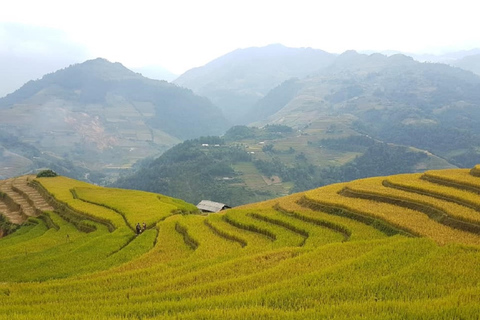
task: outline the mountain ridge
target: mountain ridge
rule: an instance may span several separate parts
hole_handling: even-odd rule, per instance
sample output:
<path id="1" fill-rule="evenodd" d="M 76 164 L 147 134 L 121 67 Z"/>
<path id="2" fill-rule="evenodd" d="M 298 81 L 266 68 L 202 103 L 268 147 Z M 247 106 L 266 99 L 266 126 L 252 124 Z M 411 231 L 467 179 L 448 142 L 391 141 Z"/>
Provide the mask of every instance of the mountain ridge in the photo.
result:
<path id="1" fill-rule="evenodd" d="M 278 44 L 262 47 L 254 47 L 243 49 L 237 49 L 210 62 L 204 66 L 189 70 L 172 82 L 190 88 L 196 93 L 207 97 L 215 104 L 221 108 L 230 121 L 234 123 L 243 123 L 247 120 L 243 118 L 248 110 L 252 106 L 271 89 L 292 77 L 301 77 L 305 76 L 314 70 L 319 69 L 329 64 L 335 55 L 326 52 L 322 50 L 309 48 L 291 48 Z"/>
<path id="2" fill-rule="evenodd" d="M 203 135 L 220 134 L 226 129 L 228 125 L 220 110 L 207 99 L 196 95 L 190 90 L 164 81 L 149 79 L 128 69 L 119 63 L 112 63 L 102 58 L 97 58 L 50 73 L 38 80 L 29 82 L 14 92 L 0 99 L 0 128 L 45 152 L 60 158 L 80 164 L 90 170 L 104 171 L 109 167 L 131 166 L 135 161 L 150 156 L 157 155 L 182 140 Z"/>

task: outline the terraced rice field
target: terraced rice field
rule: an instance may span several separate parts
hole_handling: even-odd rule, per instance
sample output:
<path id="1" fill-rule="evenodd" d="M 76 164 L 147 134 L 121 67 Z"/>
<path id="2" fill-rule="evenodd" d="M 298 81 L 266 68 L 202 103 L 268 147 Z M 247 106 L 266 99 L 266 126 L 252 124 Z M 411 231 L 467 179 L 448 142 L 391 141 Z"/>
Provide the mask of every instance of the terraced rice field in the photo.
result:
<path id="1" fill-rule="evenodd" d="M 478 166 L 471 170 L 457 169 L 365 179 L 325 187 L 276 199 L 235 208 L 216 214 L 199 214 L 193 205 L 161 195 L 129 190 L 101 188 L 63 177 L 47 178 L 21 177 L 1 182 L 4 207 L 19 209 L 0 211 L 12 222 L 23 224 L 18 230 L 0 240 L 0 319 L 477 319 L 480 312 L 480 198 L 480 177 L 476 174 Z M 142 234 L 136 236 L 134 225 L 145 221 L 148 227 Z M 14 197 L 13 191 L 26 201 Z M 34 209 L 28 210 L 25 201 Z"/>

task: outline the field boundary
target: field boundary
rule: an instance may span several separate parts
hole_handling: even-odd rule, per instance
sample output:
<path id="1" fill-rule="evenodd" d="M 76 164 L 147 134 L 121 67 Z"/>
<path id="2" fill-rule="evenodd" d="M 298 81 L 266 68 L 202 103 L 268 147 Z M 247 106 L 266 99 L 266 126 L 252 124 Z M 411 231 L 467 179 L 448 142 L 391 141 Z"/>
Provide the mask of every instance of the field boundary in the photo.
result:
<path id="1" fill-rule="evenodd" d="M 471 169 L 470 172 L 471 175 L 476 177 L 480 177 L 480 165 L 477 165 Z"/>
<path id="2" fill-rule="evenodd" d="M 178 222 L 176 222 L 175 225 L 175 229 L 178 233 L 182 235 L 185 243 L 188 246 L 193 250 L 196 250 L 199 246 L 199 242 L 191 236 L 188 232 L 188 228 L 182 225 Z"/>
<path id="3" fill-rule="evenodd" d="M 226 215 L 222 217 L 226 222 L 237 228 L 252 232 L 254 232 L 267 237 L 268 238 L 272 241 L 275 241 L 277 238 L 275 234 L 266 229 L 260 228 L 252 224 L 247 224 L 234 220 L 228 216 Z"/>
<path id="4" fill-rule="evenodd" d="M 87 213 L 82 212 L 71 207 L 67 204 L 57 199 L 44 188 L 38 181 L 34 180 L 30 182 L 31 186 L 35 188 L 54 209 L 54 212 L 58 214 L 65 220 L 71 223 L 80 231 L 88 233 L 98 230 L 94 225 L 86 223 L 84 220 L 89 220 L 106 226 L 110 233 L 116 230 L 115 226 L 108 220 L 98 218 Z"/>
<path id="5" fill-rule="evenodd" d="M 223 238 L 230 241 L 236 242 L 240 244 L 242 248 L 248 245 L 247 241 L 233 234 L 231 234 L 214 226 L 211 222 L 207 221 L 209 220 L 207 219 L 204 220 L 205 225 L 211 229 L 214 233 Z"/>
<path id="6" fill-rule="evenodd" d="M 73 187 L 70 191 L 74 199 L 80 200 L 80 201 L 91 204 L 103 207 L 112 211 L 113 211 L 118 214 L 122 217 L 127 227 L 129 227 L 135 233 L 135 229 L 131 226 L 126 217 L 124 213 L 117 209 L 109 206 L 105 204 L 99 203 L 81 198 L 78 195 L 74 188 Z"/>
<path id="7" fill-rule="evenodd" d="M 283 208 L 278 203 L 273 206 L 273 209 L 284 215 L 289 216 L 293 218 L 325 228 L 341 234 L 343 235 L 344 239 L 342 242 L 348 241 L 350 239 L 352 232 L 347 228 L 343 226 L 326 220 L 307 217 L 298 213 L 294 211 L 290 211 Z"/>
<path id="8" fill-rule="evenodd" d="M 268 217 L 260 214 L 258 213 L 249 213 L 247 215 L 255 219 L 262 221 L 282 227 L 295 233 L 303 237 L 303 241 L 299 244 L 300 247 L 304 246 L 305 242 L 309 238 L 310 234 L 305 230 L 296 227 L 292 225 L 287 222 L 277 219 Z"/>
<path id="9" fill-rule="evenodd" d="M 404 199 L 397 197 L 384 195 L 371 192 L 360 191 L 345 187 L 340 191 L 340 195 L 347 197 L 365 199 L 393 205 L 410 209 L 424 213 L 432 220 L 447 226 L 476 234 L 480 234 L 480 225 L 457 219 L 452 217 L 442 209 L 435 207 L 431 205 L 408 199 Z"/>
<path id="10" fill-rule="evenodd" d="M 461 198 L 437 192 L 424 190 L 424 189 L 417 188 L 413 186 L 409 186 L 399 185 L 386 179 L 382 181 L 382 185 L 388 188 L 396 189 L 401 190 L 407 192 L 414 193 L 422 195 L 427 196 L 441 200 L 451 202 L 474 210 L 480 212 L 480 205 Z"/>
<path id="11" fill-rule="evenodd" d="M 480 195 L 480 188 L 469 184 L 466 184 L 452 181 L 452 180 L 444 178 L 436 177 L 426 174 L 425 174 L 420 177 L 420 179 L 424 180 L 441 185 L 452 187 L 458 189 L 470 191 L 476 193 Z"/>
<path id="12" fill-rule="evenodd" d="M 372 217 L 359 212 L 356 212 L 346 207 L 338 205 L 334 205 L 323 203 L 318 200 L 310 199 L 305 196 L 299 199 L 297 203 L 302 206 L 309 208 L 315 211 L 318 211 L 338 216 L 352 219 L 370 226 L 389 236 L 400 234 L 409 237 L 420 237 L 420 235 L 415 233 L 408 229 L 405 229 L 400 227 L 394 226 L 385 221 L 381 219 Z"/>

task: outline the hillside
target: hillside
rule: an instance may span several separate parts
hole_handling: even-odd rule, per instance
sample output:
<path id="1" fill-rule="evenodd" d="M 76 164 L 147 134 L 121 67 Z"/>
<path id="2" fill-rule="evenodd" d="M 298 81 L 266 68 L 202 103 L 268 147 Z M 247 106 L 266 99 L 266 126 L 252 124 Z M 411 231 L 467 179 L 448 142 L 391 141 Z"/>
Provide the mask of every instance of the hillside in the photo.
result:
<path id="1" fill-rule="evenodd" d="M 156 159 L 143 162 L 133 174 L 123 176 L 110 186 L 161 193 L 193 203 L 208 199 L 235 206 L 279 197 L 292 193 L 306 190 L 333 183 L 342 182 L 372 176 L 424 171 L 429 169 L 454 168 L 449 162 L 423 150 L 386 143 L 361 134 L 339 123 L 337 117 L 329 117 L 301 131 L 294 130 L 290 127 L 279 125 L 268 125 L 262 128 L 239 126 L 234 126 L 221 137 L 207 137 L 186 141 L 170 149 Z"/>
<path id="2" fill-rule="evenodd" d="M 23 153 L 12 152 L 28 158 L 34 165 L 25 166 L 23 172 L 43 166 L 52 167 L 65 174 L 82 179 L 90 175 L 109 175 L 122 168 L 128 168 L 137 160 L 157 155 L 182 140 L 210 134 L 221 134 L 228 127 L 219 109 L 206 99 L 195 95 L 190 90 L 162 81 L 151 80 L 129 70 L 119 63 L 112 63 L 101 58 L 74 65 L 51 74 L 45 75 L 42 79 L 28 82 L 24 86 L 0 100 L 0 130 L 11 136 L 6 140 L 3 136 L 0 144 L 9 149 L 5 144 L 14 145 L 16 140 L 24 145 L 26 149 L 40 151 L 34 158 L 27 156 Z M 68 171 L 68 162 L 77 169 Z"/>
<path id="3" fill-rule="evenodd" d="M 14 232 L 0 239 L 0 296 L 0 319 L 117 319 L 136 318 L 183 319 L 476 319 L 479 313 L 480 253 L 480 165 L 470 169 L 435 170 L 420 174 L 409 174 L 370 178 L 332 185 L 268 201 L 235 208 L 216 214 L 202 215 L 192 214 L 194 207 L 184 202 L 156 194 L 98 187 L 63 177 L 48 178 L 20 177 L 0 182 L 3 211 L 11 222 L 17 218 L 26 222 Z M 148 228 L 137 237 L 133 227 L 144 220 Z"/>
<path id="4" fill-rule="evenodd" d="M 260 126 L 267 124 L 283 124 L 302 130 L 328 117 L 337 117 L 339 124 L 344 125 L 360 133 L 366 134 L 382 141 L 419 148 L 435 154 L 460 167 L 470 167 L 480 161 L 479 142 L 480 115 L 478 105 L 480 98 L 480 77 L 467 71 L 442 64 L 421 63 L 402 55 L 385 56 L 380 54 L 362 55 L 350 50 L 337 57 L 329 66 L 306 78 L 289 81 L 267 94 L 251 112 L 251 116 L 258 115 L 255 125 Z"/>
<path id="5" fill-rule="evenodd" d="M 293 77 L 302 78 L 309 74 L 326 66 L 334 59 L 335 55 L 317 49 L 307 48 L 289 48 L 279 44 L 262 47 L 255 47 L 236 50 L 214 60 L 204 66 L 189 70 L 176 79 L 174 83 L 191 89 L 197 94 L 208 97 L 214 104 L 221 108 L 225 115 L 234 124 L 247 123 L 250 119 L 244 118 L 247 112 L 255 103 L 272 89 L 283 82 Z"/>

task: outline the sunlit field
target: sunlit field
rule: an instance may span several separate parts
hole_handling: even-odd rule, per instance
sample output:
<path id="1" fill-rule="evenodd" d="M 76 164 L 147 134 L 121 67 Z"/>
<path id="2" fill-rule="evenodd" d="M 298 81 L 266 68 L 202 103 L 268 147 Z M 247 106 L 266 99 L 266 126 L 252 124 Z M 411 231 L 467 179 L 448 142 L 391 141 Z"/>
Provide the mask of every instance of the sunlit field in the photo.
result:
<path id="1" fill-rule="evenodd" d="M 477 166 L 471 170 L 457 169 L 428 171 L 424 174 L 409 174 L 370 178 L 332 185 L 284 197 L 209 214 L 199 212 L 194 205 L 158 194 L 129 190 L 103 188 L 63 177 L 46 178 L 20 177 L 2 183 L 1 194 L 16 192 L 37 209 L 35 214 L 25 216 L 21 205 L 6 204 L 3 214 L 13 221 L 14 214 L 24 214 L 19 228 L 0 239 L 0 319 L 478 319 L 480 295 L 480 179 Z M 146 229 L 137 235 L 135 225 L 145 223 Z"/>

